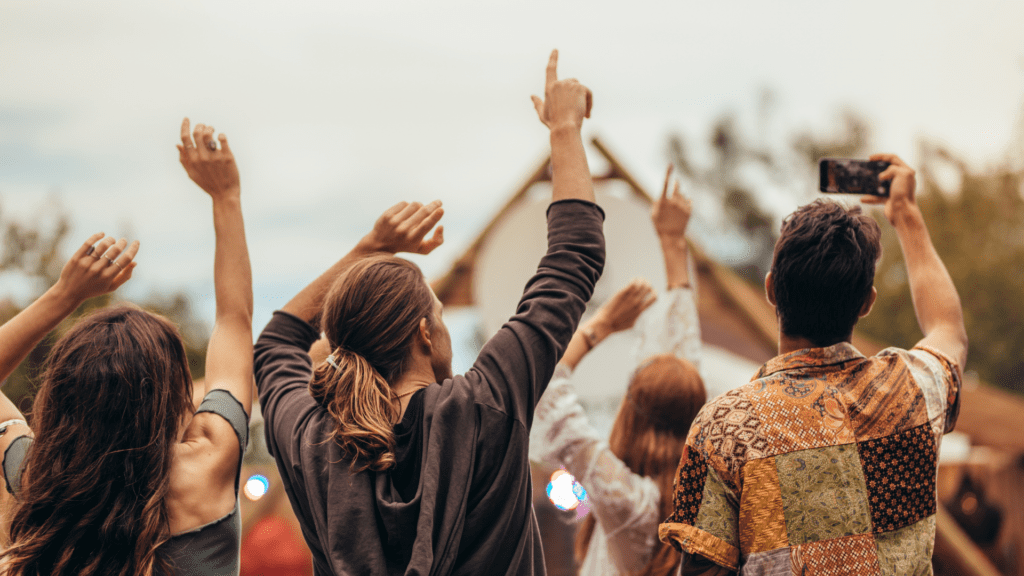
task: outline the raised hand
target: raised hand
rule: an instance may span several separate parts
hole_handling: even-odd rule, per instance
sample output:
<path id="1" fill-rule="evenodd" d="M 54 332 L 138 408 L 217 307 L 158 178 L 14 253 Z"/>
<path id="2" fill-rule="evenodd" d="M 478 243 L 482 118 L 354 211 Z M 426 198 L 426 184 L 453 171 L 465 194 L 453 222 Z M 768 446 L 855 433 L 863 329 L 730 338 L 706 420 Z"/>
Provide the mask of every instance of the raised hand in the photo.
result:
<path id="1" fill-rule="evenodd" d="M 581 127 L 584 118 L 589 118 L 593 99 L 591 90 L 574 79 L 558 80 L 557 73 L 558 50 L 553 50 L 550 56 L 546 71 L 545 93 L 543 100 L 535 95 L 531 97 L 540 119 L 549 129 L 564 125 L 573 125 L 577 128 Z"/>
<path id="2" fill-rule="evenodd" d="M 136 240 L 129 245 L 126 239 L 117 240 L 102 233 L 97 233 L 88 238 L 72 256 L 63 268 L 55 287 L 59 292 L 78 304 L 87 299 L 114 291 L 130 279 L 136 264 L 134 260 L 140 245 Z"/>
<path id="3" fill-rule="evenodd" d="M 861 197 L 861 202 L 865 204 L 885 204 L 884 211 L 889 222 L 895 224 L 896 217 L 905 210 L 916 206 L 915 190 L 916 186 L 915 171 L 895 154 L 880 153 L 871 155 L 869 159 L 873 161 L 886 161 L 890 163 L 889 167 L 878 176 L 880 181 L 891 180 L 890 188 L 888 197 L 883 197 L 867 195 Z"/>
<path id="4" fill-rule="evenodd" d="M 228 145 L 227 138 L 223 133 L 219 135 L 220 146 L 218 149 L 213 127 L 197 124 L 193 133 L 190 134 L 188 118 L 184 118 L 181 127 L 181 144 L 177 145 L 181 162 L 189 177 L 206 192 L 215 198 L 226 195 L 238 195 L 240 191 L 240 181 L 238 169 L 233 155 Z"/>
<path id="5" fill-rule="evenodd" d="M 633 327 L 640 314 L 654 303 L 657 298 L 655 291 L 648 281 L 638 277 L 621 289 L 607 302 L 599 310 L 592 321 L 596 325 L 603 325 L 608 334 L 629 329 Z"/>
<path id="6" fill-rule="evenodd" d="M 441 201 L 436 200 L 426 205 L 415 202 L 400 202 L 385 211 L 375 224 L 371 232 L 363 239 L 362 244 L 371 251 L 381 251 L 393 253 L 406 252 L 427 255 L 443 243 L 443 226 L 438 226 L 430 238 L 425 237 L 442 217 L 444 212 Z"/>
<path id="7" fill-rule="evenodd" d="M 661 196 L 656 199 L 652 206 L 651 215 L 652 222 L 657 233 L 661 237 L 673 237 L 680 238 L 684 237 L 692 212 L 691 200 L 681 194 L 678 180 L 674 181 L 673 192 L 669 195 L 669 188 L 673 169 L 673 165 L 669 164 Z"/>

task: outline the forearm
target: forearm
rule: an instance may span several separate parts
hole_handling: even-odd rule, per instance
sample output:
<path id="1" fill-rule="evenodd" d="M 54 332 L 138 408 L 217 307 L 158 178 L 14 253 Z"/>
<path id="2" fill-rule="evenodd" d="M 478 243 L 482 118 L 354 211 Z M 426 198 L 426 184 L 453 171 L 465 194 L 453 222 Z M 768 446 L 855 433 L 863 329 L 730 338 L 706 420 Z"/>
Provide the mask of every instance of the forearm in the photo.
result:
<path id="1" fill-rule="evenodd" d="M 216 298 L 217 317 L 218 323 L 223 319 L 236 319 L 248 324 L 251 332 L 251 322 L 253 311 L 253 300 L 251 266 L 245 235 L 240 199 L 237 195 L 232 197 L 215 199 L 213 205 L 214 223 L 216 242 L 214 265 L 214 278 Z"/>
<path id="2" fill-rule="evenodd" d="M 350 266 L 361 259 L 382 252 L 375 248 L 364 238 L 347 254 L 302 290 L 285 305 L 282 310 L 312 323 L 321 311 L 324 299 L 333 282 Z"/>
<path id="3" fill-rule="evenodd" d="M 598 319 L 593 319 L 578 328 L 573 335 L 560 362 L 569 368 L 574 370 L 583 358 L 612 332 L 611 328 Z"/>
<path id="4" fill-rule="evenodd" d="M 576 199 L 594 202 L 595 200 L 591 178 L 579 127 L 573 124 L 566 124 L 553 127 L 550 132 L 552 179 L 553 188 L 552 195 L 552 201 L 571 199 Z"/>
<path id="5" fill-rule="evenodd" d="M 59 285 L 55 285 L 20 313 L 0 327 L 0 381 L 6 379 L 28 355 L 35 346 L 51 331 L 77 308 L 81 301 L 65 293 Z"/>
<path id="6" fill-rule="evenodd" d="M 894 225 L 904 255 L 912 298 L 919 325 L 923 333 L 927 336 L 938 330 L 947 331 L 955 335 L 963 335 L 963 340 L 966 341 L 962 309 L 959 297 L 948 271 L 935 250 L 920 211 L 915 205 L 902 211 L 894 220 Z"/>
<path id="7" fill-rule="evenodd" d="M 690 285 L 690 280 L 688 266 L 688 246 L 684 236 L 658 236 L 664 260 L 668 288 L 683 287 Z"/>
<path id="8" fill-rule="evenodd" d="M 252 401 L 252 325 L 253 303 L 251 269 L 245 235 L 239 195 L 214 196 L 213 208 L 216 243 L 214 262 L 214 279 L 216 299 L 216 320 L 208 345 L 204 383 L 204 393 L 217 388 L 229 391 L 249 413 Z"/>

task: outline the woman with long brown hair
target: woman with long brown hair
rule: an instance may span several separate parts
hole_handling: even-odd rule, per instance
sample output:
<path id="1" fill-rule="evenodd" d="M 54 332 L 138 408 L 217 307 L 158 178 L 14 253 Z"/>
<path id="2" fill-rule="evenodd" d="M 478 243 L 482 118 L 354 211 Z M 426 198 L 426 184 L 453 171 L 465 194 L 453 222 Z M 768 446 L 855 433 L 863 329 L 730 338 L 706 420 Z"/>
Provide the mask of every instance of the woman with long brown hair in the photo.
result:
<path id="1" fill-rule="evenodd" d="M 590 512 L 578 530 L 575 550 L 581 576 L 643 575 L 656 576 L 673 575 L 679 564 L 679 553 L 657 539 L 658 524 L 672 512 L 673 480 L 690 425 L 707 396 L 697 366 L 700 354 L 700 337 L 694 294 L 688 268 L 685 233 L 691 210 L 689 201 L 679 193 L 678 182 L 672 194 L 668 194 L 671 165 L 662 195 L 653 203 L 652 220 L 662 247 L 669 287 L 662 302 L 640 320 L 638 354 L 642 361 L 634 371 L 607 441 L 591 426 L 575 392 L 571 374 L 582 358 L 610 334 L 632 328 L 643 311 L 654 304 L 655 292 L 645 280 L 635 280 L 618 292 L 587 322 L 576 331 L 555 372 L 553 379 L 538 405 L 531 436 L 530 459 L 565 468 L 587 490 Z"/>
<path id="2" fill-rule="evenodd" d="M 251 277 L 241 212 L 238 171 L 223 133 L 218 148 L 212 128 L 197 124 L 193 138 L 186 118 L 181 129 L 180 159 L 188 174 L 212 198 L 216 241 L 214 281 L 217 307 L 215 326 L 209 342 L 202 404 L 193 406 L 193 386 L 183 343 L 175 326 L 163 318 L 126 304 L 100 310 L 85 317 L 61 336 L 49 354 L 32 411 L 32 429 L 6 395 L 0 395 L 0 441 L 6 485 L 17 499 L 11 525 L 11 544 L 0 560 L 0 574 L 7 576 L 117 576 L 237 575 L 241 528 L 237 492 L 242 454 L 247 438 L 252 385 Z M 111 292 L 130 278 L 138 245 L 97 234 L 89 238 L 66 263 L 56 284 L 39 299 L 0 328 L 0 376 L 7 377 L 40 340 L 88 298 Z"/>

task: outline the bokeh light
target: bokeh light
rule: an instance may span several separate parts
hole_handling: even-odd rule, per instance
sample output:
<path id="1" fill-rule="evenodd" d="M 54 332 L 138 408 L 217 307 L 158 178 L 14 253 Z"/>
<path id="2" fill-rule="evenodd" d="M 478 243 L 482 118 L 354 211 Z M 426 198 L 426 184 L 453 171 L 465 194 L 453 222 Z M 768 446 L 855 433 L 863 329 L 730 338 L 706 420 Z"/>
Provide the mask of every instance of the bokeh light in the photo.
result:
<path id="1" fill-rule="evenodd" d="M 560 510 L 573 510 L 586 500 L 587 496 L 586 490 L 577 482 L 573 476 L 563 469 L 555 471 L 552 475 L 546 489 L 549 500 Z"/>
<path id="2" fill-rule="evenodd" d="M 255 501 L 264 496 L 269 489 L 269 480 L 264 476 L 260 474 L 253 474 L 245 483 L 243 491 L 250 500 Z"/>

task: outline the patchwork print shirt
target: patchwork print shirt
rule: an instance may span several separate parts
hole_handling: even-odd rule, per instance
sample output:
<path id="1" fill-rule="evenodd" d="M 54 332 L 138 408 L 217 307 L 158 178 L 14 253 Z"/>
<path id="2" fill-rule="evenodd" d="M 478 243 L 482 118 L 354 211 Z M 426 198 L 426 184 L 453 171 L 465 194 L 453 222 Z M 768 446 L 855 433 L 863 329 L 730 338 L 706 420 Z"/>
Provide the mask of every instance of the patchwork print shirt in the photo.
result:
<path id="1" fill-rule="evenodd" d="M 676 480 L 674 513 L 659 528 L 659 536 L 683 551 L 702 556 L 742 574 L 809 575 L 930 574 L 935 528 L 937 455 L 942 434 L 952 430 L 959 410 L 960 368 L 941 352 L 924 346 L 908 351 L 891 347 L 868 359 L 847 342 L 829 347 L 801 350 L 769 360 L 748 384 L 715 398 L 702 409 L 691 428 Z"/>

